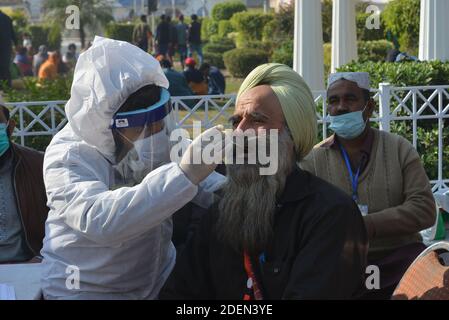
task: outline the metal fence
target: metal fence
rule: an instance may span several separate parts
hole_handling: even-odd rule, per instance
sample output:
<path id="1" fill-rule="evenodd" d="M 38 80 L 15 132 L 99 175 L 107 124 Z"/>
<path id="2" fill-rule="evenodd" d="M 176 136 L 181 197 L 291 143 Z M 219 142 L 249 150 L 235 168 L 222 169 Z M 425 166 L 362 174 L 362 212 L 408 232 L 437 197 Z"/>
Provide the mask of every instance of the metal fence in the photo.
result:
<path id="1" fill-rule="evenodd" d="M 431 180 L 433 191 L 447 189 L 449 184 L 449 128 L 445 127 L 445 121 L 449 126 L 449 86 L 395 87 L 383 82 L 378 89 L 372 89 L 373 96 L 377 103 L 378 108 L 373 115 L 371 121 L 377 124 L 380 130 L 393 131 L 402 134 L 412 142 L 416 149 L 419 144 L 420 133 L 424 130 L 431 130 L 437 146 L 437 154 L 436 179 Z M 28 102 L 8 103 L 11 113 L 18 123 L 13 135 L 17 137 L 22 145 L 26 145 L 26 138 L 36 136 L 54 136 L 67 122 L 64 111 L 65 101 L 42 101 L 40 102 Z M 235 104 L 236 95 L 229 95 L 172 97 L 173 108 L 177 126 L 185 128 L 191 128 L 194 121 L 201 121 L 202 128 L 207 128 L 219 123 L 224 123 L 232 115 Z M 329 134 L 328 125 L 326 92 L 321 90 L 313 92 L 317 106 L 317 119 L 322 130 L 320 136 L 325 139 Z M 397 130 L 396 125 L 401 122 L 405 122 L 404 130 Z M 430 151 L 424 148 L 421 153 Z"/>

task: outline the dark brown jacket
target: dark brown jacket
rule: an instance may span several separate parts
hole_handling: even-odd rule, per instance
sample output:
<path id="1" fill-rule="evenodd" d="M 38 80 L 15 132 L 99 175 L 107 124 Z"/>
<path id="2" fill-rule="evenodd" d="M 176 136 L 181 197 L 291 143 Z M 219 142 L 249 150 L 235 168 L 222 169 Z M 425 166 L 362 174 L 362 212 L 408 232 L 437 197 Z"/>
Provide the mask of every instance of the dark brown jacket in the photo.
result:
<path id="1" fill-rule="evenodd" d="M 27 244 L 34 256 L 38 255 L 42 247 L 43 240 L 45 233 L 45 223 L 49 209 L 46 205 L 47 200 L 43 178 L 43 165 L 44 153 L 12 143 L 11 148 L 13 155 L 13 185 L 15 192 L 16 205 L 21 218 Z"/>

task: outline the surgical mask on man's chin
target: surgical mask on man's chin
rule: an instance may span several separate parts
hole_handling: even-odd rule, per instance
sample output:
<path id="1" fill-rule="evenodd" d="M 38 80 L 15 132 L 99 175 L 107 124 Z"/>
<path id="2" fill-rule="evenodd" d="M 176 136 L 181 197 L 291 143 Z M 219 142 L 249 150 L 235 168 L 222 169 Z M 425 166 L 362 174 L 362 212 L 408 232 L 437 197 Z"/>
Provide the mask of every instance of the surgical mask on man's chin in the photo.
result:
<path id="1" fill-rule="evenodd" d="M 365 129 L 368 120 L 368 118 L 366 122 L 363 118 L 363 113 L 366 108 L 366 104 L 362 111 L 357 111 L 344 114 L 336 116 L 330 116 L 331 125 L 328 127 L 337 134 L 337 136 L 347 140 L 353 139 L 361 135 Z"/>
<path id="2" fill-rule="evenodd" d="M 165 130 L 161 130 L 160 132 L 143 139 L 138 140 L 134 143 L 134 147 L 130 155 L 129 162 L 129 166 L 132 171 L 134 178 L 139 182 L 150 172 L 164 164 L 168 163 L 170 160 L 170 149 L 169 138 Z"/>

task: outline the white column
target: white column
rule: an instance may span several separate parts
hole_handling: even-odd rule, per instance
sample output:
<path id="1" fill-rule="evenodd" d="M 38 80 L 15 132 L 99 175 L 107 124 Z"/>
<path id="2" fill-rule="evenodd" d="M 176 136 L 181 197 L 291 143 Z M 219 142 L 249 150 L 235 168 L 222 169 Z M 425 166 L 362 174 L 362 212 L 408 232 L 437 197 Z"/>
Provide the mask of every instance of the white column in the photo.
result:
<path id="1" fill-rule="evenodd" d="M 322 27 L 321 8 L 321 0 L 295 0 L 295 12 L 294 35 L 294 46 L 293 69 L 299 73 L 305 80 L 312 90 L 320 90 L 324 89 L 324 75 L 323 52 Z"/>
<path id="2" fill-rule="evenodd" d="M 331 72 L 335 72 L 335 69 L 358 58 L 357 51 L 356 19 L 355 16 L 355 0 L 333 0 L 332 36 L 332 45 Z"/>
<path id="3" fill-rule="evenodd" d="M 421 0 L 420 27 L 419 52 L 419 60 L 436 60 L 449 61 L 449 1 L 445 0 Z"/>

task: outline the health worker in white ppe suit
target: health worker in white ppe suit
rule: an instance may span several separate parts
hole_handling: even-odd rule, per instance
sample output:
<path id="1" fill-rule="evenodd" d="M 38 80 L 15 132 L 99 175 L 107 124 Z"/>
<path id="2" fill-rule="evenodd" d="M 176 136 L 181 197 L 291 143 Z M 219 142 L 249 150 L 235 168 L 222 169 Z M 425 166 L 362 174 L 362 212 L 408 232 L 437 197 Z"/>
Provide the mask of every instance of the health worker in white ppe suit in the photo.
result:
<path id="1" fill-rule="evenodd" d="M 171 241 L 172 229 L 171 215 L 190 201 L 206 206 L 211 203 L 212 192 L 222 185 L 224 177 L 214 172 L 216 164 L 189 164 L 183 157 L 192 157 L 192 146 L 196 140 L 187 148 L 180 163 L 170 162 L 170 132 L 174 127 L 168 90 L 168 82 L 158 62 L 153 57 L 129 43 L 96 37 L 91 48 L 80 55 L 75 69 L 70 98 L 65 107 L 68 123 L 53 139 L 46 151 L 44 163 L 44 178 L 50 211 L 46 224 L 46 234 L 42 251 L 43 258 L 42 287 L 44 299 L 155 299 L 174 265 L 176 253 Z"/>

